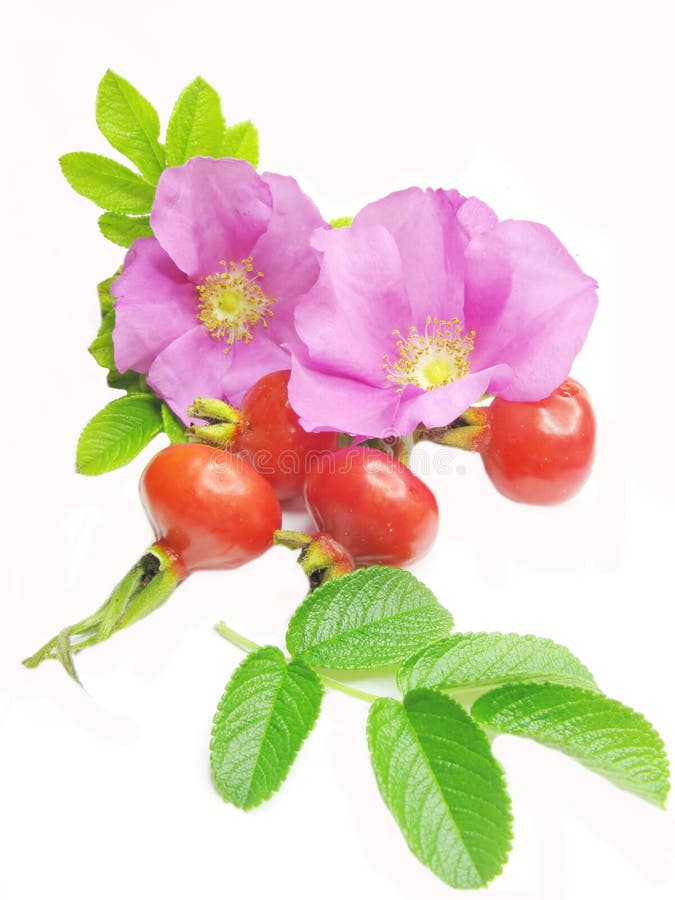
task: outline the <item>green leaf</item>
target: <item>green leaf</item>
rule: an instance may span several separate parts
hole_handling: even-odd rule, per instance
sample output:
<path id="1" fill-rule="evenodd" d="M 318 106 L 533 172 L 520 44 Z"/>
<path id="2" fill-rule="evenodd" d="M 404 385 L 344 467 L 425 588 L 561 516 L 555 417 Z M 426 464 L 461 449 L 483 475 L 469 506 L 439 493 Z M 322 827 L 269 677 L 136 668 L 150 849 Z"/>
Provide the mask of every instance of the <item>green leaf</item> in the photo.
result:
<path id="1" fill-rule="evenodd" d="M 275 647 L 263 647 L 249 655 L 235 672 L 220 702 L 214 719 L 211 742 L 211 768 L 216 785 L 223 798 L 244 810 L 255 807 L 275 793 L 284 781 L 299 750 L 315 723 L 320 710 L 323 688 L 316 674 L 307 666 L 300 662 L 287 663 L 281 651 Z"/>
<path id="2" fill-rule="evenodd" d="M 109 370 L 107 378 L 107 383 L 110 388 L 125 390 L 130 394 L 146 393 L 150 396 L 155 397 L 154 392 L 148 387 L 146 376 L 131 370 L 121 373 L 115 368 Z"/>
<path id="3" fill-rule="evenodd" d="M 219 157 L 223 155 L 223 137 L 225 125 L 218 94 L 208 83 L 198 76 L 181 93 L 175 105 L 167 127 L 166 144 L 167 163 L 171 166 L 183 165 L 189 158 L 196 156 Z"/>
<path id="4" fill-rule="evenodd" d="M 92 153 L 77 152 L 66 154 L 60 158 L 60 165 L 64 175 L 74 190 L 104 209 L 119 213 L 138 214 L 149 213 L 154 199 L 154 187 L 134 172 L 111 159 Z"/>
<path id="5" fill-rule="evenodd" d="M 161 414 L 164 431 L 169 438 L 171 444 L 176 444 L 187 443 L 188 439 L 186 435 L 186 427 L 176 415 L 172 411 L 166 403 L 162 402 L 161 407 Z"/>
<path id="6" fill-rule="evenodd" d="M 104 237 L 117 245 L 128 248 L 138 237 L 151 237 L 153 234 L 148 216 L 133 217 L 118 213 L 106 212 L 100 216 L 98 222 L 99 228 Z"/>
<path id="7" fill-rule="evenodd" d="M 351 225 L 354 217 L 338 217 L 330 220 L 330 225 L 334 228 L 338 228 L 347 227 Z"/>
<path id="8" fill-rule="evenodd" d="M 473 717 L 495 730 L 531 738 L 548 747 L 562 751 L 618 786 L 660 806 L 664 805 L 669 788 L 668 763 L 662 740 L 648 721 L 638 713 L 616 701 L 594 692 L 571 686 L 531 684 L 514 684 L 496 689 L 478 699 L 472 709 Z"/>
<path id="9" fill-rule="evenodd" d="M 111 286 L 113 282 L 118 276 L 119 272 L 113 276 L 100 282 L 97 286 L 97 289 L 102 320 L 113 309 L 115 300 L 110 293 Z"/>
<path id="10" fill-rule="evenodd" d="M 443 881 L 455 888 L 475 888 L 485 885 L 501 871 L 507 859 L 512 836 L 510 806 L 502 769 L 493 756 L 486 735 L 456 701 L 438 692 L 422 690 L 407 695 L 402 703 L 388 698 L 378 699 L 371 708 L 368 721 L 368 739 L 372 763 L 382 797 L 396 820 L 412 852 Z"/>
<path id="11" fill-rule="evenodd" d="M 222 152 L 222 156 L 243 159 L 257 167 L 259 160 L 259 142 L 257 128 L 249 121 L 239 123 L 227 128 L 225 132 Z"/>
<path id="12" fill-rule="evenodd" d="M 96 105 L 96 120 L 100 130 L 114 148 L 124 155 L 136 165 L 141 173 L 152 183 L 156 183 L 165 165 L 164 150 L 159 142 L 160 124 L 158 115 L 153 107 L 130 83 L 108 69 L 99 84 Z"/>
<path id="13" fill-rule="evenodd" d="M 115 313 L 113 308 L 104 317 L 96 337 L 89 347 L 89 351 L 99 365 L 109 370 L 115 368 L 113 343 L 112 338 L 112 333 L 115 321 Z"/>
<path id="14" fill-rule="evenodd" d="M 419 687 L 444 689 L 492 686 L 518 681 L 540 681 L 569 684 L 595 689 L 595 681 L 584 665 L 566 648 L 550 640 L 529 635 L 490 633 L 458 633 L 422 649 L 404 662 L 397 675 L 397 682 L 402 694 Z"/>
<path id="15" fill-rule="evenodd" d="M 162 429 L 162 420 L 157 399 L 150 394 L 131 394 L 113 401 L 97 413 L 85 427 L 79 438 L 77 449 L 77 472 L 87 475 L 97 475 L 123 466 L 135 457 Z"/>
<path id="16" fill-rule="evenodd" d="M 408 572 L 396 568 L 377 566 L 358 570 L 326 583 L 311 593 L 291 618 L 286 638 L 290 654 L 318 667 L 344 669 L 374 669 L 400 662 L 417 649 L 450 634 L 453 620 L 451 614 L 439 604 L 432 592 Z"/>

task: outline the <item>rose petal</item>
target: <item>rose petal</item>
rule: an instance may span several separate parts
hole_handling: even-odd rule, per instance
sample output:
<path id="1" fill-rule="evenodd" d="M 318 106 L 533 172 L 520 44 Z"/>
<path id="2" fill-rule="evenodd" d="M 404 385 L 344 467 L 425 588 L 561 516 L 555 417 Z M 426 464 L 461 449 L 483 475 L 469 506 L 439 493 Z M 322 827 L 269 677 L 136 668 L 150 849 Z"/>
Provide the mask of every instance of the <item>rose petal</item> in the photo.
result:
<path id="1" fill-rule="evenodd" d="M 158 355 L 151 367 L 148 376 L 148 383 L 153 390 L 168 403 L 171 408 L 183 422 L 188 423 L 187 409 L 197 397 L 213 397 L 219 399 L 226 397 L 225 390 L 229 371 L 232 361 L 231 353 L 223 353 L 223 342 L 214 339 L 201 324 L 197 326 L 177 339 Z"/>
<path id="2" fill-rule="evenodd" d="M 195 287 L 176 266 L 153 237 L 136 239 L 127 253 L 122 273 L 112 284 L 111 293 L 116 298 L 113 340 L 116 366 L 121 373 L 130 369 L 146 374 L 155 357 L 175 339 L 195 326 L 197 309 Z"/>
<path id="3" fill-rule="evenodd" d="M 293 332 L 294 299 L 309 290 L 317 279 L 319 268 L 319 255 L 310 243 L 310 237 L 317 228 L 329 227 L 312 201 L 300 188 L 294 178 L 265 172 L 261 177 L 269 186 L 272 195 L 273 211 L 265 233 L 259 238 L 252 251 L 254 266 L 265 274 L 259 283 L 265 293 L 277 300 L 274 309 L 274 318 L 270 322 L 270 334 L 274 333 L 280 342 L 291 337 Z"/>
<path id="4" fill-rule="evenodd" d="M 384 226 L 394 238 L 400 254 L 403 275 L 412 311 L 412 319 L 407 322 L 395 322 L 395 326 L 405 332 L 412 325 L 422 330 L 427 317 L 449 320 L 455 318 L 462 320 L 464 263 L 463 250 L 466 241 L 459 228 L 452 200 L 445 192 L 411 188 L 394 193 L 365 207 L 355 218 L 354 225 L 377 224 Z"/>
<path id="5" fill-rule="evenodd" d="M 397 431 L 401 434 L 410 434 L 421 422 L 428 428 L 441 427 L 451 423 L 487 392 L 493 392 L 509 383 L 512 373 L 508 366 L 501 365 L 470 373 L 444 386 L 425 391 L 414 386 L 407 386 L 403 393 L 395 422 Z"/>
<path id="6" fill-rule="evenodd" d="M 384 384 L 383 359 L 390 346 L 392 330 L 399 321 L 406 328 L 411 315 L 402 281 L 399 253 L 392 237 L 382 226 L 353 226 L 346 228 L 315 232 L 312 243 L 324 253 L 319 280 L 298 303 L 295 314 L 296 331 L 306 345 L 314 367 L 373 384 Z"/>
<path id="7" fill-rule="evenodd" d="M 499 393 L 509 399 L 536 400 L 546 396 L 569 374 L 573 360 L 583 345 L 597 307 L 596 281 L 584 274 L 557 238 L 545 226 L 530 222 L 504 221 L 489 231 L 475 237 L 467 247 L 467 278 L 466 325 L 476 331 L 472 365 L 481 369 L 500 362 L 507 363 L 513 371 L 513 381 Z"/>
<path id="8" fill-rule="evenodd" d="M 247 344 L 238 341 L 230 351 L 232 358 L 225 382 L 224 396 L 231 404 L 238 405 L 246 392 L 264 376 L 273 372 L 290 369 L 291 365 L 290 355 L 275 342 L 270 339 L 263 329 L 257 326 L 253 333 L 253 339 Z"/>
<path id="9" fill-rule="evenodd" d="M 308 431 L 339 431 L 359 436 L 377 437 L 390 435 L 399 398 L 395 390 L 378 388 L 360 381 L 312 368 L 302 356 L 294 353 L 288 390 L 291 405 L 298 415 L 302 427 Z"/>
<path id="10" fill-rule="evenodd" d="M 175 263 L 195 283 L 200 283 L 206 275 L 222 270 L 221 261 L 239 261 L 249 256 L 252 248 L 265 230 L 270 219 L 272 202 L 270 189 L 249 163 L 242 160 L 196 157 L 179 167 L 166 169 L 160 177 L 151 214 L 151 225 L 156 238 Z"/>
<path id="11" fill-rule="evenodd" d="M 477 235 L 490 230 L 498 224 L 498 217 L 490 207 L 482 201 L 475 197 L 471 197 L 464 200 L 457 208 L 457 220 L 468 241 Z"/>

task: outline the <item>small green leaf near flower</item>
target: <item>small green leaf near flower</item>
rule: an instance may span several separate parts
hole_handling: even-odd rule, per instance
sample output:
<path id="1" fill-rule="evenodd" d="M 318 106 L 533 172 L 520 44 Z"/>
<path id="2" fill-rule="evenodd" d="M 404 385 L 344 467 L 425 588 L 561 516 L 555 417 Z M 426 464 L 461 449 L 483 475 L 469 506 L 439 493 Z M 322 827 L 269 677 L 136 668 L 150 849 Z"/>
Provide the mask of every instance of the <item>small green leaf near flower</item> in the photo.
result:
<path id="1" fill-rule="evenodd" d="M 109 69 L 99 83 L 96 105 L 96 120 L 100 130 L 113 147 L 133 162 L 148 181 L 156 183 L 165 165 L 164 149 L 159 142 L 160 124 L 158 114 L 150 103 L 127 81 Z"/>
<path id="2" fill-rule="evenodd" d="M 119 213 L 140 215 L 149 213 L 154 199 L 154 186 L 132 171 L 119 163 L 106 157 L 86 152 L 67 153 L 59 159 L 64 176 L 74 190 L 104 209 Z"/>
<path id="3" fill-rule="evenodd" d="M 565 753 L 618 786 L 660 806 L 664 805 L 669 789 L 668 764 L 662 740 L 653 727 L 642 715 L 616 701 L 594 692 L 571 686 L 539 684 L 510 684 L 483 695 L 472 707 L 471 714 L 478 721 L 498 731 L 530 738 L 546 746 Z"/>
<path id="4" fill-rule="evenodd" d="M 129 462 L 163 429 L 163 423 L 157 398 L 148 394 L 131 394 L 114 400 L 96 414 L 85 427 L 80 436 L 77 448 L 77 472 L 87 475 L 95 475 L 115 469 Z"/>
<path id="5" fill-rule="evenodd" d="M 255 807 L 275 793 L 284 781 L 301 746 L 314 725 L 320 710 L 323 688 L 316 674 L 307 666 L 300 662 L 287 663 L 281 651 L 274 647 L 263 647 L 250 654 L 235 672 L 220 702 L 214 719 L 211 742 L 211 768 L 216 785 L 223 798 L 244 810 Z"/>
<path id="6" fill-rule="evenodd" d="M 219 157 L 223 155 L 225 124 L 218 93 L 202 78 L 196 77 L 181 93 L 175 105 L 168 124 L 166 139 L 166 149 L 167 165 L 172 166 L 182 165 L 190 158 L 196 156 Z"/>
<path id="7" fill-rule="evenodd" d="M 416 650 L 449 634 L 453 623 L 452 615 L 440 604 L 430 590 L 407 571 L 391 567 L 376 566 L 359 570 L 326 583 L 311 593 L 294 614 L 289 625 L 286 638 L 288 650 L 293 656 L 318 667 L 341 669 L 376 669 L 400 662 Z"/>
<path id="8" fill-rule="evenodd" d="M 498 875 L 506 862 L 511 842 L 510 802 L 502 769 L 493 756 L 486 735 L 457 702 L 435 691 L 419 690 L 407 695 L 402 703 L 388 698 L 380 698 L 372 705 L 368 721 L 368 740 L 372 763 L 382 797 L 396 820 L 412 852 L 442 880 L 453 887 L 467 889 L 481 887 Z"/>
<path id="9" fill-rule="evenodd" d="M 181 421 L 172 411 L 166 403 L 162 401 L 161 408 L 161 414 L 164 432 L 167 434 L 171 444 L 187 443 L 186 427 Z"/>
<path id="10" fill-rule="evenodd" d="M 117 245 L 127 248 L 139 237 L 151 237 L 153 234 L 148 216 L 130 216 L 118 213 L 106 212 L 101 215 L 98 220 L 99 228 L 104 237 Z"/>
<path id="11" fill-rule="evenodd" d="M 96 361 L 100 366 L 109 370 L 115 368 L 114 355 L 114 351 L 112 339 L 112 331 L 114 327 L 115 319 L 114 309 L 111 309 L 103 318 L 100 328 L 95 338 L 89 346 L 89 351 Z"/>
<path id="12" fill-rule="evenodd" d="M 102 321 L 114 306 L 114 299 L 110 292 L 111 286 L 113 282 L 117 277 L 117 272 L 115 275 L 100 282 L 97 286 L 97 290 Z"/>
<path id="13" fill-rule="evenodd" d="M 256 168 L 259 161 L 259 142 L 257 128 L 249 121 L 234 124 L 226 129 L 224 138 L 222 156 L 244 159 Z"/>
<path id="14" fill-rule="evenodd" d="M 134 394 L 145 393 L 151 396 L 157 397 L 147 384 L 147 380 L 146 376 L 140 373 L 130 370 L 121 373 L 115 368 L 109 370 L 106 380 L 109 387 L 116 389 L 123 390 L 130 394 Z"/>

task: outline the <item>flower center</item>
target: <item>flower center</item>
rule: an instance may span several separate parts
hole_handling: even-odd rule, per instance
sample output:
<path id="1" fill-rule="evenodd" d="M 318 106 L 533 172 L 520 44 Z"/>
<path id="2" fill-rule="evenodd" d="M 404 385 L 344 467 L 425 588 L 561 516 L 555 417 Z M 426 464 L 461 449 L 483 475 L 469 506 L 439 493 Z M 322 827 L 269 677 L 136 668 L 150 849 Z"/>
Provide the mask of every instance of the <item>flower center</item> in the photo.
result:
<path id="1" fill-rule="evenodd" d="M 398 338 L 396 345 L 400 358 L 393 360 L 385 354 L 383 367 L 388 379 L 402 386 L 414 384 L 426 390 L 430 390 L 443 386 L 459 379 L 469 372 L 469 355 L 474 346 L 475 331 L 464 335 L 459 320 L 441 320 L 428 316 L 423 335 L 414 326 L 409 329 L 407 337 L 403 337 L 400 331 L 396 330 L 392 333 Z"/>
<path id="2" fill-rule="evenodd" d="M 267 328 L 267 319 L 274 314 L 270 307 L 276 300 L 265 295 L 258 281 L 263 278 L 263 272 L 257 272 L 252 276 L 253 268 L 252 259 L 248 257 L 239 263 L 220 261 L 225 271 L 206 276 L 202 284 L 197 285 L 199 310 L 197 317 L 206 327 L 212 336 L 217 339 L 227 339 L 226 353 L 235 342 L 242 339 L 246 344 L 252 340 L 252 327 L 260 321 Z"/>

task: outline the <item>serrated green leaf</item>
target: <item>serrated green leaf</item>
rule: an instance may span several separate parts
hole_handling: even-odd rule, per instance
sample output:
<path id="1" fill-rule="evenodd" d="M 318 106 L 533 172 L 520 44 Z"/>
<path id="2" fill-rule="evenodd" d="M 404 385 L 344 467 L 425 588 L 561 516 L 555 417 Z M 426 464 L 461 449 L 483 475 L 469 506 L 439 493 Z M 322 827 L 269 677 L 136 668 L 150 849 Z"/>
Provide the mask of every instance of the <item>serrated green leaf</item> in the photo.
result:
<path id="1" fill-rule="evenodd" d="M 186 433 L 186 427 L 172 411 L 166 403 L 162 402 L 161 407 L 161 413 L 164 431 L 169 438 L 171 444 L 179 444 L 189 442 Z"/>
<path id="2" fill-rule="evenodd" d="M 476 632 L 478 633 L 456 633 L 445 639 L 422 649 L 404 662 L 397 675 L 398 686 L 402 693 L 421 687 L 444 689 L 459 688 L 475 688 L 499 685 L 507 682 L 532 681 L 572 684 L 593 689 L 597 687 L 591 673 L 568 649 L 548 639 L 527 635 Z"/>
<path id="3" fill-rule="evenodd" d="M 330 220 L 330 225 L 334 228 L 341 228 L 350 226 L 353 220 L 353 217 L 339 217 Z"/>
<path id="4" fill-rule="evenodd" d="M 104 317 L 98 332 L 88 349 L 91 354 L 100 366 L 109 370 L 115 368 L 113 343 L 112 338 L 112 333 L 115 321 L 115 314 L 113 308 Z"/>
<path id="5" fill-rule="evenodd" d="M 418 649 L 449 634 L 453 623 L 452 615 L 439 604 L 432 592 L 407 571 L 391 567 L 376 566 L 358 570 L 326 583 L 311 593 L 294 614 L 288 627 L 286 642 L 290 654 L 318 667 L 340 669 L 370 669 L 381 668 L 401 661 Z"/>
<path id="6" fill-rule="evenodd" d="M 407 695 L 403 703 L 387 698 L 378 699 L 372 706 L 368 721 L 368 739 L 372 764 L 382 797 L 396 820 L 412 852 L 442 880 L 455 888 L 475 888 L 485 885 L 501 871 L 507 858 L 512 838 L 510 804 L 502 769 L 493 756 L 486 735 L 456 701 L 435 691 L 421 690 Z"/>
<path id="7" fill-rule="evenodd" d="M 472 717 L 498 731 L 531 738 L 544 745 L 565 753 L 618 786 L 660 806 L 664 805 L 669 788 L 668 762 L 662 740 L 653 727 L 642 715 L 623 705 L 600 694 L 572 686 L 530 684 L 515 684 L 502 687 L 483 695 L 472 707 Z"/>
<path id="8" fill-rule="evenodd" d="M 235 672 L 220 702 L 214 719 L 210 749 L 211 767 L 216 786 L 224 799 L 245 810 L 255 807 L 275 793 L 284 781 L 301 746 L 314 725 L 320 710 L 323 688 L 316 674 L 307 666 L 300 662 L 287 663 L 281 651 L 275 647 L 263 647 L 249 655 Z"/>
<path id="9" fill-rule="evenodd" d="M 141 173 L 152 183 L 156 183 L 165 165 L 164 149 L 159 142 L 160 124 L 158 115 L 153 107 L 130 83 L 108 69 L 99 84 L 96 105 L 96 120 L 100 130 L 114 148 L 124 155 L 136 165 Z"/>
<path id="10" fill-rule="evenodd" d="M 99 304 L 102 320 L 113 309 L 115 300 L 110 293 L 111 286 L 113 282 L 118 276 L 117 272 L 115 275 L 100 282 L 97 286 L 97 291 L 99 300 Z"/>
<path id="11" fill-rule="evenodd" d="M 181 93 L 175 105 L 167 128 L 166 143 L 167 164 L 171 166 L 181 165 L 194 156 L 208 156 L 217 158 L 223 155 L 225 125 L 218 93 L 202 78 L 197 77 Z"/>
<path id="12" fill-rule="evenodd" d="M 113 401 L 97 413 L 85 427 L 80 436 L 77 448 L 77 472 L 87 475 L 97 475 L 123 466 L 135 457 L 162 429 L 162 420 L 158 400 L 150 394 L 131 394 Z"/>
<path id="13" fill-rule="evenodd" d="M 222 156 L 244 159 L 256 168 L 259 161 L 259 141 L 257 128 L 249 121 L 239 123 L 227 128 L 225 132 L 222 152 Z"/>
<path id="14" fill-rule="evenodd" d="M 106 157 L 90 153 L 77 152 L 66 154 L 60 158 L 62 172 L 73 189 L 80 194 L 104 209 L 119 213 L 135 214 L 139 215 L 149 213 L 154 199 L 154 187 L 140 176 L 121 164 Z"/>
<path id="15" fill-rule="evenodd" d="M 153 234 L 148 216 L 133 217 L 117 213 L 107 212 L 100 216 L 98 222 L 99 228 L 104 237 L 117 245 L 127 248 L 137 239 L 143 237 L 151 237 Z"/>

